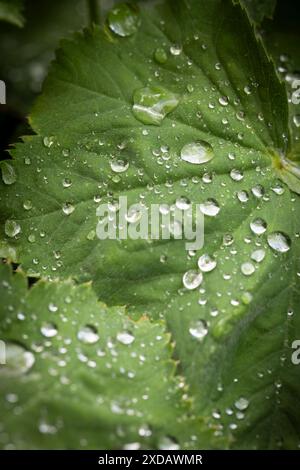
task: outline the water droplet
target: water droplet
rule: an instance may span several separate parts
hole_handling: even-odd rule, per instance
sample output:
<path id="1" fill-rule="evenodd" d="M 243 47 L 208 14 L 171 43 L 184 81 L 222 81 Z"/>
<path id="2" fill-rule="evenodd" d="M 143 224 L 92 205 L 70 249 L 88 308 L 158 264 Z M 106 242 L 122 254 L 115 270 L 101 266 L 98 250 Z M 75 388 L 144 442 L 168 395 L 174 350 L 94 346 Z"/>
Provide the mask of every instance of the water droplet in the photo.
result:
<path id="1" fill-rule="evenodd" d="M 178 444 L 174 438 L 166 436 L 164 436 L 160 438 L 158 444 L 158 449 L 163 450 L 179 450 L 180 448 L 179 444 Z"/>
<path id="2" fill-rule="evenodd" d="M 90 325 L 86 325 L 86 326 L 81 327 L 79 331 L 77 336 L 80 341 L 86 344 L 92 344 L 96 343 L 99 339 L 99 336 L 97 330 L 94 326 Z"/>
<path id="3" fill-rule="evenodd" d="M 166 63 L 168 56 L 167 57 L 167 52 L 162 48 L 157 48 L 154 53 L 154 58 L 159 64 L 163 64 Z"/>
<path id="4" fill-rule="evenodd" d="M 249 200 L 249 196 L 247 191 L 243 190 L 237 192 L 237 197 L 240 202 L 244 203 L 248 201 Z"/>
<path id="5" fill-rule="evenodd" d="M 54 137 L 52 136 L 47 137 L 47 136 L 43 138 L 43 143 L 45 147 L 50 148 L 54 143 Z"/>
<path id="6" fill-rule="evenodd" d="M 13 166 L 6 161 L 2 161 L 1 164 L 2 179 L 3 181 L 6 185 L 10 185 L 16 182 L 17 178 L 16 172 Z"/>
<path id="7" fill-rule="evenodd" d="M 178 44 L 175 44 L 170 47 L 170 53 L 174 56 L 179 56 L 182 52 L 182 46 Z"/>
<path id="8" fill-rule="evenodd" d="M 136 33 L 140 25 L 140 20 L 139 11 L 137 6 L 129 3 L 120 3 L 110 10 L 107 20 L 109 28 L 113 32 L 117 35 L 123 37 L 127 37 L 132 35 Z"/>
<path id="9" fill-rule="evenodd" d="M 229 102 L 229 98 L 227 96 L 224 96 L 220 97 L 218 101 L 219 101 L 219 103 L 223 106 L 227 106 Z"/>
<path id="10" fill-rule="evenodd" d="M 265 232 L 267 228 L 267 223 L 261 218 L 257 218 L 250 223 L 250 227 L 253 233 L 257 235 L 261 235 L 261 234 L 265 233 Z"/>
<path id="11" fill-rule="evenodd" d="M 24 374 L 31 369 L 35 362 L 35 358 L 32 352 L 28 351 L 22 346 L 18 344 L 8 342 L 6 344 L 5 355 L 6 363 L 0 367 L 0 376 L 16 376 Z"/>
<path id="12" fill-rule="evenodd" d="M 256 249 L 251 255 L 251 259 L 254 261 L 258 262 L 258 263 L 262 261 L 265 257 L 265 250 L 263 249 Z"/>
<path id="13" fill-rule="evenodd" d="M 223 244 L 224 246 L 228 246 L 232 245 L 232 244 L 234 241 L 234 239 L 232 235 L 227 233 L 228 234 L 224 234 L 223 239 Z"/>
<path id="14" fill-rule="evenodd" d="M 69 215 L 72 214 L 75 209 L 75 205 L 74 207 L 71 203 L 67 202 L 65 203 L 64 204 L 62 208 L 63 212 L 65 215 Z"/>
<path id="15" fill-rule="evenodd" d="M 271 248 L 276 251 L 279 252 L 283 253 L 289 251 L 289 250 L 291 246 L 291 241 L 289 237 L 285 234 L 282 232 L 274 232 L 270 234 L 269 234 L 267 238 L 268 243 Z"/>
<path id="16" fill-rule="evenodd" d="M 183 284 L 186 289 L 191 290 L 195 289 L 200 286 L 201 282 L 202 284 L 203 277 L 202 273 L 198 271 L 194 270 L 190 270 L 186 272 L 185 272 L 183 276 Z"/>
<path id="17" fill-rule="evenodd" d="M 130 207 L 126 215 L 125 216 L 126 221 L 131 224 L 137 223 L 141 218 L 142 216 L 142 210 L 138 210 L 140 209 L 134 207 Z"/>
<path id="18" fill-rule="evenodd" d="M 255 269 L 254 265 L 250 262 L 244 262 L 241 267 L 241 271 L 245 276 L 249 276 L 253 274 L 255 270 Z"/>
<path id="19" fill-rule="evenodd" d="M 237 181 L 237 182 L 242 180 L 244 176 L 242 172 L 240 170 L 236 169 L 232 169 L 230 173 L 230 178 L 231 176 L 232 180 Z"/>
<path id="20" fill-rule="evenodd" d="M 253 187 L 251 191 L 252 191 L 253 195 L 258 198 L 264 197 L 263 196 L 265 192 L 264 187 L 260 185 L 257 185 Z"/>
<path id="21" fill-rule="evenodd" d="M 117 334 L 117 340 L 121 343 L 125 345 L 129 345 L 132 344 L 135 338 L 131 332 L 127 331 L 122 331 Z"/>
<path id="22" fill-rule="evenodd" d="M 201 164 L 211 161 L 214 156 L 213 148 L 208 142 L 201 140 L 195 142 L 189 143 L 184 146 L 181 151 L 181 159 L 187 162 L 194 164 Z"/>
<path id="23" fill-rule="evenodd" d="M 25 200 L 23 204 L 23 208 L 26 210 L 31 210 L 32 208 L 32 202 L 29 200 Z"/>
<path id="24" fill-rule="evenodd" d="M 300 114 L 297 114 L 293 116 L 293 121 L 294 125 L 298 128 L 300 127 Z"/>
<path id="25" fill-rule="evenodd" d="M 176 207 L 181 210 L 186 210 L 190 208 L 191 204 L 190 200 L 184 196 L 182 196 L 176 199 Z"/>
<path id="26" fill-rule="evenodd" d="M 217 265 L 217 261 L 214 258 L 207 254 L 203 254 L 198 260 L 198 265 L 201 271 L 204 272 L 209 272 L 213 270 L 216 266 Z"/>
<path id="27" fill-rule="evenodd" d="M 126 162 L 128 161 L 121 159 L 117 159 L 119 160 L 112 160 L 110 163 L 111 169 L 116 173 L 121 173 L 126 171 L 129 167 L 129 162 Z"/>
<path id="28" fill-rule="evenodd" d="M 160 125 L 164 118 L 178 106 L 179 100 L 179 96 L 161 87 L 146 87 L 135 91 L 133 97 L 133 113 L 136 118 L 143 123 L 146 124 Z"/>
<path id="29" fill-rule="evenodd" d="M 199 341 L 202 341 L 207 334 L 208 333 L 208 329 L 207 322 L 204 320 L 196 320 L 191 322 L 189 329 L 190 334 Z"/>
<path id="30" fill-rule="evenodd" d="M 21 232 L 21 228 L 19 224 L 19 223 L 14 220 L 6 220 L 4 230 L 5 230 L 5 234 L 9 237 L 12 238 L 19 234 Z"/>
<path id="31" fill-rule="evenodd" d="M 205 202 L 200 204 L 200 209 L 203 214 L 209 216 L 213 217 L 217 215 L 219 213 L 220 209 L 218 202 L 215 199 L 211 198 L 210 198 L 205 201 Z"/>
<path id="32" fill-rule="evenodd" d="M 247 409 L 249 405 L 249 401 L 245 398 L 244 397 L 240 397 L 235 403 L 235 406 L 238 410 L 243 411 Z"/>
<path id="33" fill-rule="evenodd" d="M 55 325 L 52 323 L 44 323 L 41 328 L 41 332 L 43 335 L 44 336 L 48 338 L 52 338 L 52 337 L 56 336 L 56 335 L 58 331 L 56 325 Z"/>

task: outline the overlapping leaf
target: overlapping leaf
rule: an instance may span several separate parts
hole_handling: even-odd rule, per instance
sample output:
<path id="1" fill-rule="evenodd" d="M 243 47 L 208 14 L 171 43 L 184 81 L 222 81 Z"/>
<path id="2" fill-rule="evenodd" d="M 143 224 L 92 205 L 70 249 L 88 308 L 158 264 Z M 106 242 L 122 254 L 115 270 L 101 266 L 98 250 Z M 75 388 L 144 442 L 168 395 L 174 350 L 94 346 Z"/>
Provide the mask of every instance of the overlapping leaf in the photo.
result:
<path id="1" fill-rule="evenodd" d="M 279 81 L 262 45 L 257 41 L 245 13 L 229 1 L 171 1 L 142 7 L 140 29 L 127 39 L 96 28 L 63 43 L 31 119 L 37 137 L 29 138 L 12 153 L 16 182 L 1 189 L 2 220 L 15 220 L 18 229 L 15 237 L 3 236 L 2 252 L 16 258 L 28 272 L 53 278 L 73 276 L 79 281 L 92 280 L 98 296 L 110 305 L 127 304 L 130 312 L 138 318 L 146 311 L 154 319 L 165 317 L 176 344 L 176 354 L 193 392 L 198 413 L 217 436 L 222 436 L 235 447 L 296 448 L 299 442 L 298 370 L 291 361 L 292 343 L 299 333 L 299 197 L 278 179 L 282 170 L 282 157 L 288 150 L 288 110 L 284 87 Z M 95 234 L 97 224 L 96 209 L 100 202 L 112 201 L 120 195 L 127 195 L 129 204 L 141 201 L 148 207 L 154 203 L 173 204 L 182 196 L 195 204 L 213 198 L 221 208 L 217 216 L 205 218 L 205 246 L 197 253 L 187 253 L 184 240 L 133 241 L 98 240 Z M 159 126 L 143 125 L 132 114 L 133 96 L 136 89 L 159 86 L 181 97 L 179 105 Z M 199 256 L 204 254 L 214 257 L 217 263 L 216 269 L 205 273 L 202 285 L 194 290 L 184 288 L 181 277 L 190 269 L 196 269 Z M 179 158 L 183 146 L 200 140 L 210 143 L 215 157 L 205 165 L 193 165 Z M 123 158 L 130 164 L 126 172 L 115 174 L 110 162 Z M 165 52 L 167 61 L 157 61 L 157 48 Z"/>

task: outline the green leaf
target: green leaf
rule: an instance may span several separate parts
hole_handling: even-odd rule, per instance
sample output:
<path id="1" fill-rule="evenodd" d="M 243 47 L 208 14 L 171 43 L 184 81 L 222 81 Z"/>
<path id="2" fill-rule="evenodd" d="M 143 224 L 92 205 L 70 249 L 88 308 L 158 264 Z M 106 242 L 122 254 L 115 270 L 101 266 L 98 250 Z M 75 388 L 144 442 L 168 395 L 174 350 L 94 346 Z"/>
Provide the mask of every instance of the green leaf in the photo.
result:
<path id="1" fill-rule="evenodd" d="M 2 220 L 7 222 L 10 236 L 2 232 L 4 243 L 18 252 L 18 258 L 26 272 L 51 278 L 71 276 L 81 282 L 91 279 L 97 295 L 109 305 L 127 305 L 131 315 L 138 318 L 146 312 L 153 319 L 165 318 L 176 345 L 176 354 L 195 400 L 195 410 L 211 434 L 210 447 L 219 447 L 218 437 L 234 448 L 297 448 L 299 441 L 299 371 L 291 361 L 292 342 L 299 337 L 299 196 L 278 179 L 289 148 L 288 109 L 285 90 L 243 10 L 229 1 L 175 0 L 141 7 L 141 24 L 137 33 L 125 38 L 113 34 L 108 23 L 103 31 L 98 27 L 63 42 L 30 120 L 37 136 L 28 138 L 12 152 L 17 182 L 1 188 Z M 214 198 L 220 209 L 217 215 L 205 218 L 205 244 L 201 250 L 187 253 L 184 240 L 99 240 L 95 235 L 98 220 L 95 212 L 99 204 L 116 199 L 121 195 L 128 197 L 128 205 L 141 201 L 148 208 L 154 203 L 172 205 L 183 197 L 198 205 Z M 132 110 L 137 90 L 153 90 L 158 88 L 180 97 L 178 106 L 164 116 L 160 125 L 145 124 L 136 118 Z M 212 272 L 204 272 L 200 288 L 191 290 L 184 287 L 188 271 L 198 269 L 198 258 L 204 255 L 214 257 L 217 263 Z M 191 164 L 191 148 L 204 163 Z M 119 159 L 123 161 L 121 174 L 113 170 Z"/>
<path id="2" fill-rule="evenodd" d="M 23 14 L 22 15 L 23 9 L 23 0 L 0 0 L 0 20 L 8 22 L 14 25 L 19 27 L 23 27 L 24 25 L 25 20 Z"/>
<path id="3" fill-rule="evenodd" d="M 274 12 L 276 5 L 276 0 L 240 0 L 240 2 L 246 9 L 248 13 L 250 18 L 254 23 L 259 24 L 266 18 L 273 19 Z"/>
<path id="4" fill-rule="evenodd" d="M 0 337 L 6 347 L 6 364 L 0 366 L 1 448 L 35 449 L 80 448 L 125 448 L 130 445 L 143 448 L 160 448 L 183 445 L 188 447 L 195 444 L 190 437 L 193 428 L 192 419 L 187 420 L 188 405 L 187 398 L 183 399 L 184 382 L 174 377 L 175 363 L 171 359 L 172 347 L 170 343 L 170 335 L 165 333 L 163 323 L 152 324 L 145 316 L 136 323 L 127 317 L 123 307 L 107 308 L 104 304 L 98 303 L 90 285 L 75 286 L 70 280 L 60 283 L 39 282 L 28 291 L 26 279 L 22 273 L 12 274 L 10 266 L 0 265 L 0 279 L 2 300 L 0 310 Z"/>

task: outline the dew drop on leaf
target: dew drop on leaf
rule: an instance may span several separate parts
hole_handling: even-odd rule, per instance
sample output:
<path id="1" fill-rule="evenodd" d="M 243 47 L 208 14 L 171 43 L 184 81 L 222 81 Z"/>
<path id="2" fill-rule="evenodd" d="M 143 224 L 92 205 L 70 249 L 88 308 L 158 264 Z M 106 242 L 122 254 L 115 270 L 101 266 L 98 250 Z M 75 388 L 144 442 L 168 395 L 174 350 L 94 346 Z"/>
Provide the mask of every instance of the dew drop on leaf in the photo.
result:
<path id="1" fill-rule="evenodd" d="M 67 202 L 63 204 L 62 210 L 65 215 L 69 215 L 72 214 L 75 209 L 75 208 L 71 203 Z"/>
<path id="2" fill-rule="evenodd" d="M 201 164 L 211 161 L 214 156 L 213 148 L 208 142 L 201 140 L 195 142 L 189 143 L 184 146 L 181 151 L 181 159 L 189 163 L 196 164 Z"/>
<path id="3" fill-rule="evenodd" d="M 160 125 L 164 118 L 178 106 L 179 100 L 179 96 L 161 87 L 145 87 L 135 91 L 133 97 L 133 108 L 132 108 L 134 116 L 140 121 L 145 124 Z"/>
<path id="4" fill-rule="evenodd" d="M 33 353 L 27 350 L 22 346 L 18 344 L 7 342 L 6 345 L 6 356 L 5 354 L 6 362 L 3 366 L 0 365 L 0 376 L 16 376 L 24 374 L 31 369 L 35 362 L 35 357 Z"/>
<path id="5" fill-rule="evenodd" d="M 16 182 L 17 178 L 17 176 L 14 167 L 6 161 L 2 161 L 1 164 L 2 179 L 3 181 L 6 185 L 10 185 Z"/>
<path id="6" fill-rule="evenodd" d="M 54 137 L 52 136 L 47 136 L 43 138 L 43 143 L 45 147 L 50 148 L 54 143 Z"/>
<path id="7" fill-rule="evenodd" d="M 243 411 L 247 409 L 249 405 L 249 401 L 245 398 L 244 397 L 240 397 L 235 403 L 235 406 L 238 410 Z"/>
<path id="8" fill-rule="evenodd" d="M 237 181 L 237 182 L 242 180 L 244 176 L 242 171 L 241 173 L 241 171 L 236 169 L 232 169 L 230 173 L 230 178 L 231 176 L 232 180 Z"/>
<path id="9" fill-rule="evenodd" d="M 118 160 L 112 160 L 110 163 L 111 168 L 113 172 L 117 173 L 121 173 L 126 171 L 129 167 L 129 162 L 125 161 L 127 160 L 120 159 L 116 159 Z"/>
<path id="10" fill-rule="evenodd" d="M 12 238 L 19 234 L 21 232 L 21 228 L 19 224 L 19 223 L 14 220 L 6 220 L 4 230 L 5 230 L 5 234 L 9 237 Z"/>
<path id="11" fill-rule="evenodd" d="M 128 331 L 122 331 L 117 334 L 117 340 L 121 343 L 125 345 L 129 345 L 133 343 L 134 339 L 135 339 L 132 333 Z"/>
<path id="12" fill-rule="evenodd" d="M 265 257 L 265 250 L 263 249 L 258 249 L 254 251 L 253 251 L 251 255 L 251 259 L 254 261 L 259 262 L 257 263 L 262 262 Z"/>
<path id="13" fill-rule="evenodd" d="M 253 274 L 255 270 L 255 269 L 254 265 L 250 262 L 246 262 L 241 265 L 241 269 L 242 273 L 246 276 L 249 276 Z"/>
<path id="14" fill-rule="evenodd" d="M 159 47 L 159 48 L 156 49 L 154 53 L 154 58 L 157 63 L 162 64 L 166 63 L 168 57 L 166 52 L 165 49 Z"/>
<path id="15" fill-rule="evenodd" d="M 44 323 L 41 328 L 41 331 L 42 335 L 48 338 L 55 337 L 58 331 L 56 325 L 55 325 L 52 323 Z"/>
<path id="16" fill-rule="evenodd" d="M 220 207 L 218 203 L 215 199 L 211 198 L 210 198 L 205 201 L 205 202 L 200 204 L 200 209 L 203 214 L 209 216 L 213 217 L 217 215 L 219 213 L 220 209 Z"/>
<path id="17" fill-rule="evenodd" d="M 200 286 L 201 282 L 202 284 L 203 277 L 202 273 L 198 271 L 194 270 L 189 270 L 183 274 L 183 284 L 186 289 L 191 290 L 195 289 Z"/>
<path id="18" fill-rule="evenodd" d="M 267 227 L 267 223 L 261 218 L 257 218 L 251 222 L 250 223 L 250 227 L 253 233 L 257 235 L 261 235 L 262 234 L 266 231 Z"/>
<path id="19" fill-rule="evenodd" d="M 217 265 L 217 261 L 214 258 L 207 254 L 203 254 L 199 259 L 198 261 L 198 265 L 201 271 L 204 272 L 209 272 L 213 270 L 216 266 Z"/>
<path id="20" fill-rule="evenodd" d="M 208 328 L 207 324 L 205 320 L 199 319 L 201 320 L 196 320 L 192 321 L 189 327 L 189 331 L 191 335 L 199 341 L 202 341 L 207 334 L 208 332 Z"/>
<path id="21" fill-rule="evenodd" d="M 123 37 L 127 37 L 132 35 L 136 33 L 140 25 L 140 18 L 138 8 L 137 6 L 125 2 L 119 4 L 112 8 L 108 14 L 107 22 L 110 29 L 113 32 L 117 35 Z"/>
<path id="22" fill-rule="evenodd" d="M 271 248 L 275 251 L 283 253 L 288 252 L 291 246 L 291 241 L 288 235 L 287 235 L 282 232 L 274 232 L 270 234 L 269 234 L 267 238 L 268 243 Z"/>
<path id="23" fill-rule="evenodd" d="M 79 331 L 77 336 L 79 340 L 80 341 L 86 344 L 92 344 L 96 343 L 99 339 L 99 336 L 97 330 L 94 326 L 90 325 L 86 325 L 82 327 L 81 327 Z"/>

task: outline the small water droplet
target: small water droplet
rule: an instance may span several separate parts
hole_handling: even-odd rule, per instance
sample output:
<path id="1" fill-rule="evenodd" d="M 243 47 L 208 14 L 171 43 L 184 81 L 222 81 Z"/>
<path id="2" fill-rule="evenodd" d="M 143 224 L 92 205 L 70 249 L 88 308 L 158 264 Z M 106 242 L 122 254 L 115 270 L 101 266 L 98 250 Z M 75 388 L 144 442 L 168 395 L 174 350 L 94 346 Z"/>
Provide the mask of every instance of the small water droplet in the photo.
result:
<path id="1" fill-rule="evenodd" d="M 156 49 L 154 53 L 154 58 L 157 63 L 162 64 L 166 63 L 167 59 L 168 58 L 167 53 L 164 49 L 159 47 L 159 48 Z"/>
<path id="2" fill-rule="evenodd" d="M 72 214 L 75 209 L 75 205 L 74 207 L 71 203 L 67 202 L 63 204 L 62 210 L 65 215 L 69 215 Z"/>
<path id="3" fill-rule="evenodd" d="M 237 182 L 242 180 L 244 177 L 243 172 L 237 169 L 232 169 L 230 173 L 230 177 L 233 178 L 231 179 Z"/>
<path id="4" fill-rule="evenodd" d="M 176 199 L 176 207 L 181 210 L 186 210 L 190 208 L 191 204 L 190 200 L 184 196 L 182 196 Z"/>
<path id="5" fill-rule="evenodd" d="M 265 257 L 265 250 L 263 249 L 258 249 L 254 251 L 253 252 L 251 255 L 251 259 L 254 261 L 258 262 L 258 263 L 262 261 Z"/>
<path id="6" fill-rule="evenodd" d="M 189 329 L 190 334 L 199 341 L 202 341 L 207 334 L 208 332 L 208 328 L 207 323 L 205 320 L 199 319 L 201 320 L 195 320 L 191 322 Z"/>
<path id="7" fill-rule="evenodd" d="M 43 138 L 43 143 L 45 147 L 50 148 L 54 143 L 54 136 L 47 136 Z"/>
<path id="8" fill-rule="evenodd" d="M 244 203 L 248 201 L 249 199 L 249 195 L 247 191 L 243 190 L 237 192 L 237 197 L 240 202 Z"/>
<path id="9" fill-rule="evenodd" d="M 255 270 L 255 269 L 254 265 L 250 262 L 246 262 L 241 265 L 241 269 L 242 273 L 246 276 L 249 276 L 253 274 Z"/>
<path id="10" fill-rule="evenodd" d="M 238 410 L 243 411 L 247 409 L 249 405 L 249 401 L 245 398 L 244 397 L 240 397 L 235 403 L 235 406 Z"/>

